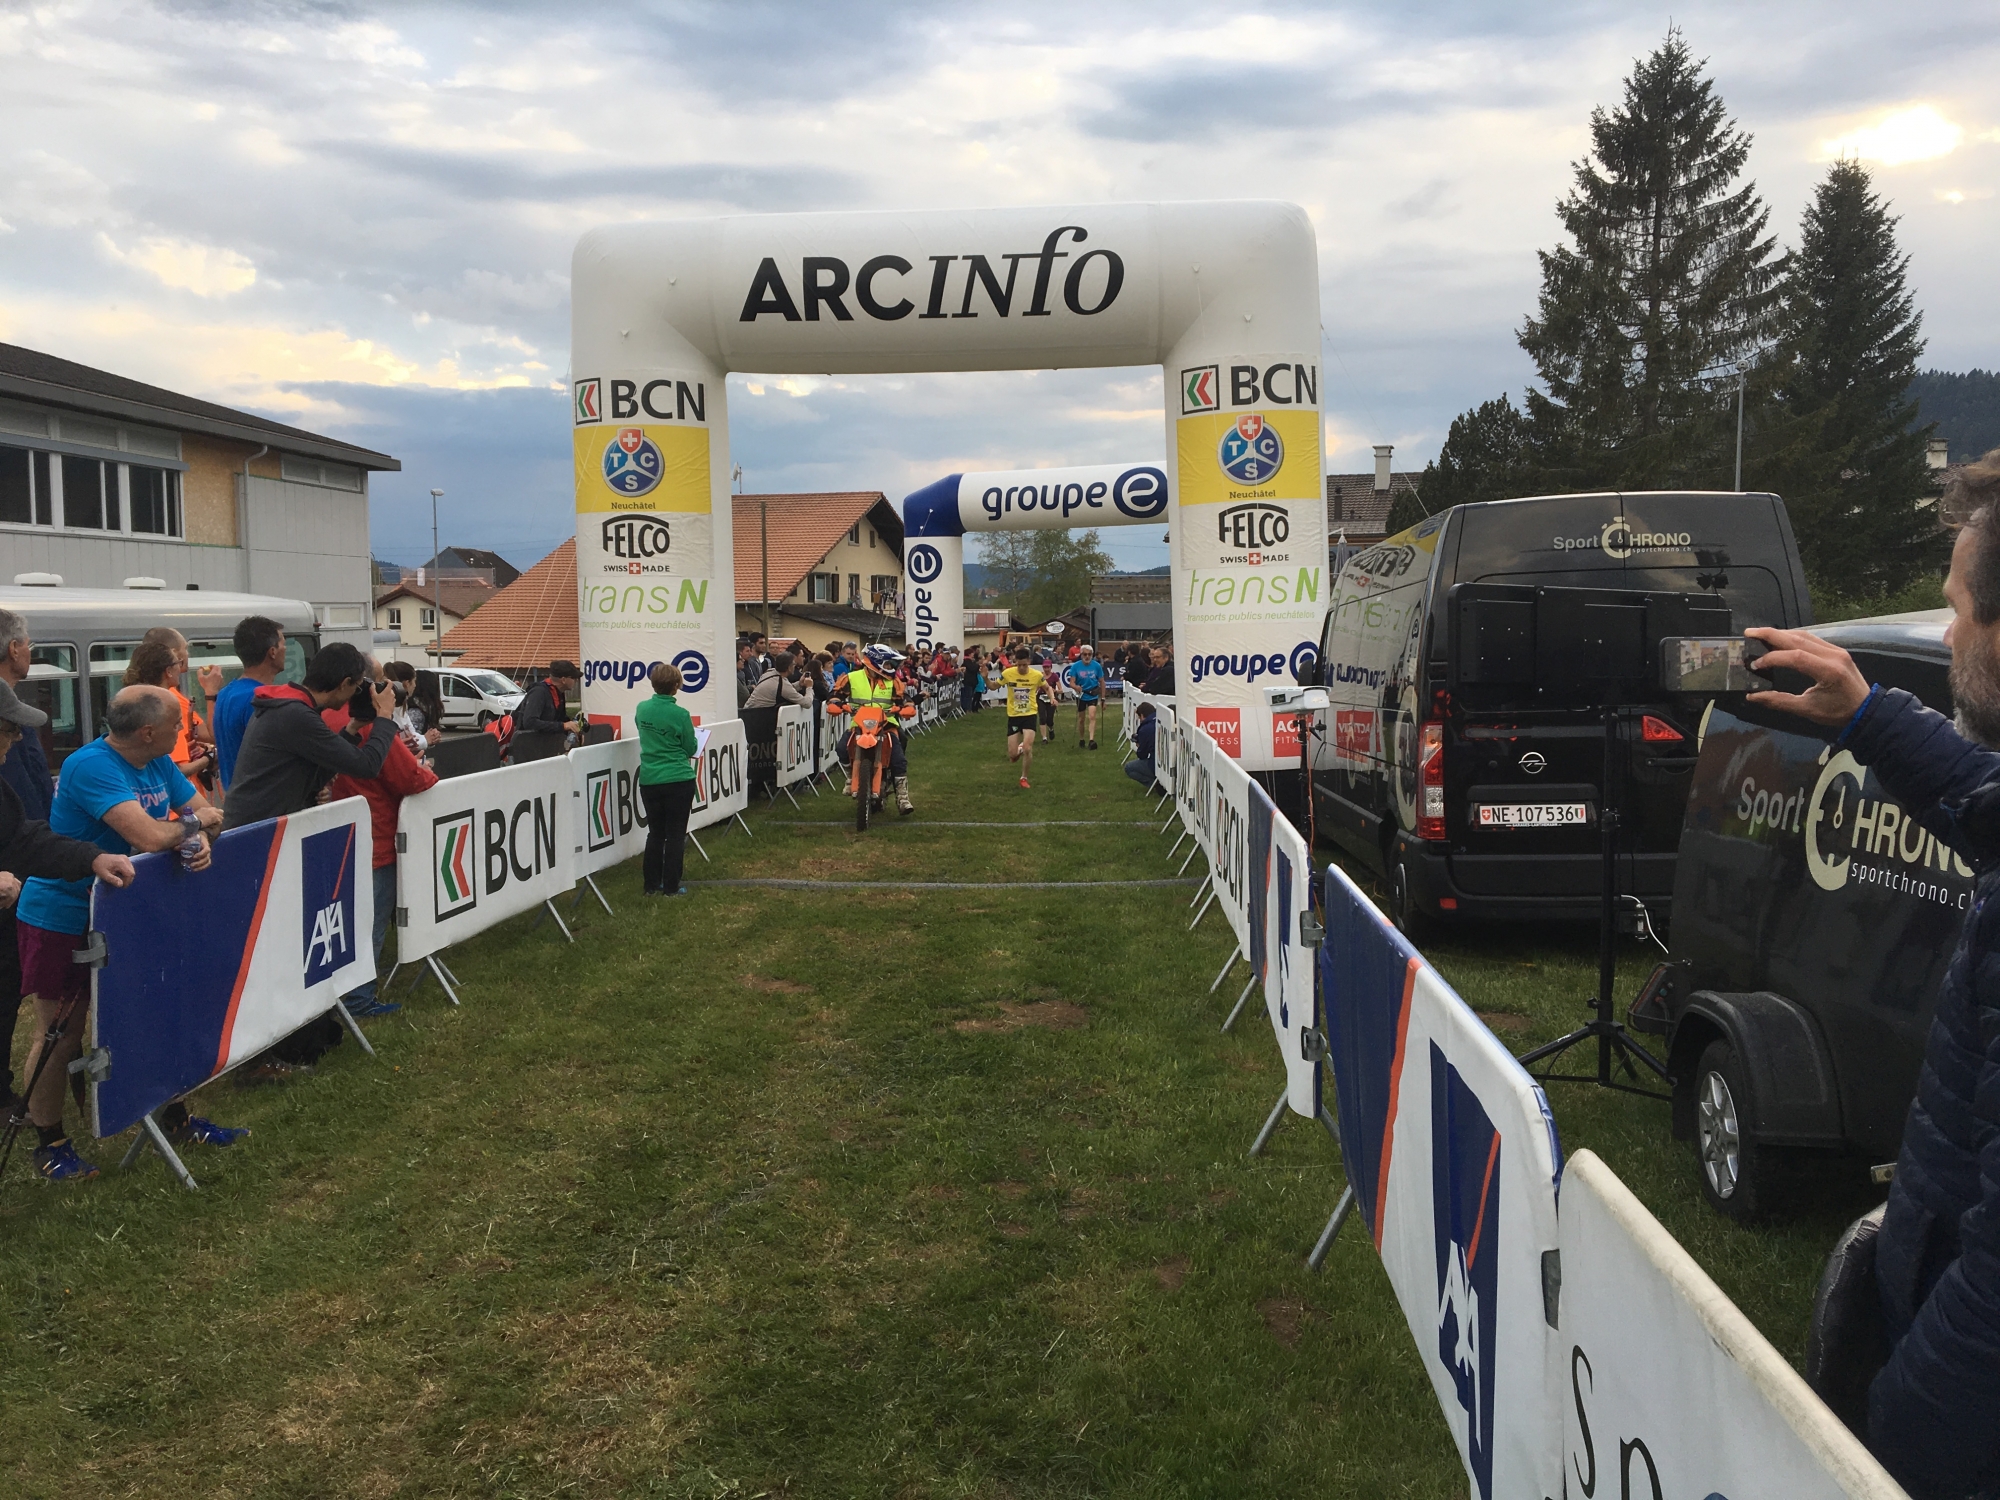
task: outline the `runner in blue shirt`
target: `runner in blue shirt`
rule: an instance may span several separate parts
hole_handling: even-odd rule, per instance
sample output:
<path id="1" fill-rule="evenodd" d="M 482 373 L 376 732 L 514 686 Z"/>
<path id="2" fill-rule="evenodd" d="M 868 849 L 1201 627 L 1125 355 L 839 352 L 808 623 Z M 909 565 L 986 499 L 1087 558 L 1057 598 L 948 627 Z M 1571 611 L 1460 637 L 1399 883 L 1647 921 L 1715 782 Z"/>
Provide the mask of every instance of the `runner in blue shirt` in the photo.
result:
<path id="1" fill-rule="evenodd" d="M 1097 750 L 1097 731 L 1105 669 L 1096 659 L 1093 647 L 1085 643 L 1080 649 L 1080 658 L 1066 669 L 1064 675 L 1069 686 L 1076 695 L 1078 715 L 1079 749 Z"/>
<path id="2" fill-rule="evenodd" d="M 274 619 L 252 615 L 239 622 L 234 633 L 233 646 L 244 667 L 243 674 L 226 685 L 212 702 L 211 722 L 216 744 L 218 773 L 225 791 L 233 780 L 236 757 L 252 715 L 255 691 L 276 681 L 285 669 L 286 645 L 282 628 Z"/>

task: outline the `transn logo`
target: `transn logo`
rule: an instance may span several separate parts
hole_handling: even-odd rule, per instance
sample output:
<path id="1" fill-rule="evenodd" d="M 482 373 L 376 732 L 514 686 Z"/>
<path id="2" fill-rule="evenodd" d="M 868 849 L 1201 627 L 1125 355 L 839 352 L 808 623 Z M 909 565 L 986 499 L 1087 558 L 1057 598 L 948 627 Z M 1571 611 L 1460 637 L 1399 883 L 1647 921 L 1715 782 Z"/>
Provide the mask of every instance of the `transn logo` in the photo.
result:
<path id="1" fill-rule="evenodd" d="M 1182 371 L 1182 391 L 1183 415 L 1219 410 L 1220 404 L 1219 366 L 1211 365 Z"/>
<path id="2" fill-rule="evenodd" d="M 468 810 L 434 819 L 434 875 L 435 915 L 439 921 L 474 908 L 477 901 L 474 811 Z"/>

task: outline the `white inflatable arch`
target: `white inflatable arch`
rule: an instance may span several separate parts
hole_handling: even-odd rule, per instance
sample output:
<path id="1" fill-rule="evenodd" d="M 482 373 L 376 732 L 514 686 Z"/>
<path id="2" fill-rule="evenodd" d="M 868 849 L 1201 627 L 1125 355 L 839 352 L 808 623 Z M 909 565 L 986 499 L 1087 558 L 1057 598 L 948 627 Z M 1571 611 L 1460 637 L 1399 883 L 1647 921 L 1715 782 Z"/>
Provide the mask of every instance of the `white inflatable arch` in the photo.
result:
<path id="1" fill-rule="evenodd" d="M 709 721 L 733 716 L 734 589 L 725 380 L 727 373 L 853 373 L 1163 365 L 1165 460 L 1148 468 L 1164 477 L 1164 503 L 1142 519 L 1169 527 L 1176 649 L 1181 703 L 1251 770 L 1280 766 L 1262 688 L 1289 675 L 1318 634 L 1327 554 L 1321 457 L 1318 270 L 1314 234 L 1303 211 L 1286 203 L 1244 202 L 742 217 L 608 227 L 584 235 L 574 255 L 572 360 L 579 600 L 586 711 L 628 723 L 653 661 L 674 660 L 686 675 L 685 703 Z M 1081 469 L 1009 476 L 1037 487 L 1037 508 L 1003 511 L 995 525 L 1111 525 L 1086 499 L 1061 514 Z M 1061 474 L 1064 489 L 1051 509 L 1038 497 Z"/>

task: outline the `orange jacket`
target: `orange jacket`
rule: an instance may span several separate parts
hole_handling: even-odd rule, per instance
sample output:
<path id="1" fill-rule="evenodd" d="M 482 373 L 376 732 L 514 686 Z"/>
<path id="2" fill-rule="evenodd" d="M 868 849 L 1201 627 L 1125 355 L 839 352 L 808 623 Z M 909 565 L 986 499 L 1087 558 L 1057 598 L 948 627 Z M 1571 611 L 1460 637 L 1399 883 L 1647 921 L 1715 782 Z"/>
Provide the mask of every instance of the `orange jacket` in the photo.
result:
<path id="1" fill-rule="evenodd" d="M 328 787 L 331 800 L 359 795 L 369 802 L 373 840 L 372 868 L 381 868 L 395 863 L 395 835 L 402 798 L 438 784 L 438 776 L 414 756 L 393 724 L 383 719 L 362 724 L 360 733 L 365 741 L 372 732 L 387 732 L 393 739 L 379 775 L 371 778 L 356 778 L 345 774 L 335 777 Z"/>

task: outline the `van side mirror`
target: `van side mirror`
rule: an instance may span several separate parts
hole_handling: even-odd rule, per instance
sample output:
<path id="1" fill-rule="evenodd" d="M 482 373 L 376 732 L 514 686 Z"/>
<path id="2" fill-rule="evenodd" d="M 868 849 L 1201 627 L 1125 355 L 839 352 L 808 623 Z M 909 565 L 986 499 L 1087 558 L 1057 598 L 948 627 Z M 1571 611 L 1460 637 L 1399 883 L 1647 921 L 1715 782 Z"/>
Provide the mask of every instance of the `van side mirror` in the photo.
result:
<path id="1" fill-rule="evenodd" d="M 1320 657 L 1316 652 L 1293 672 L 1294 678 L 1300 686 L 1322 686 Z"/>

